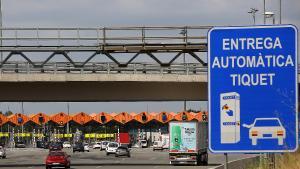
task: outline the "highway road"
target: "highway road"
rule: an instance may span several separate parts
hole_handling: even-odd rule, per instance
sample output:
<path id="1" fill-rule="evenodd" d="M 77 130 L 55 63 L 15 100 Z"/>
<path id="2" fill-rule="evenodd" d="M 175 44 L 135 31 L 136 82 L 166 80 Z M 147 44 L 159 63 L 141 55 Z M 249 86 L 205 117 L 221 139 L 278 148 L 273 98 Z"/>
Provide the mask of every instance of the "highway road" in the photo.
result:
<path id="1" fill-rule="evenodd" d="M 224 155 L 220 154 L 209 154 L 209 162 L 208 166 L 170 166 L 168 159 L 168 151 L 157 151 L 153 152 L 152 149 L 132 149 L 131 154 L 131 158 L 125 157 L 120 157 L 118 158 L 113 155 L 106 156 L 105 151 L 101 151 L 98 149 L 83 153 L 78 152 L 74 153 L 69 149 L 65 150 L 65 151 L 71 156 L 71 164 L 74 164 L 70 168 L 78 169 L 85 168 L 90 169 L 95 168 L 118 169 L 124 169 L 129 167 L 133 169 L 135 168 L 152 169 L 184 168 L 192 168 L 205 169 L 212 168 L 219 165 L 224 163 Z M 0 165 L 1 169 L 10 168 L 31 168 L 35 169 L 46 168 L 43 166 L 48 150 L 40 149 L 27 148 L 25 149 L 7 149 L 7 159 L 0 159 Z M 236 155 L 229 155 L 229 161 L 252 156 L 254 155 L 234 154 Z"/>

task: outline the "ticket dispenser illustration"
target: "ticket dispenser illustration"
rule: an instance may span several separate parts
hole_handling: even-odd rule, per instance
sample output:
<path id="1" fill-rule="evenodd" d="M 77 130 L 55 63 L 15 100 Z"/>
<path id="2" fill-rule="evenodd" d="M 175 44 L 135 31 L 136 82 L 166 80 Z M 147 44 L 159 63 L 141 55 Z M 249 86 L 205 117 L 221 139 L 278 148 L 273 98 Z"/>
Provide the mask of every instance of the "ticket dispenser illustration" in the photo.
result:
<path id="1" fill-rule="evenodd" d="M 221 137 L 221 143 L 224 144 L 231 144 L 238 143 L 240 140 L 240 96 L 238 93 L 234 92 L 230 92 L 228 93 L 221 93 L 220 96 L 220 117 Z"/>

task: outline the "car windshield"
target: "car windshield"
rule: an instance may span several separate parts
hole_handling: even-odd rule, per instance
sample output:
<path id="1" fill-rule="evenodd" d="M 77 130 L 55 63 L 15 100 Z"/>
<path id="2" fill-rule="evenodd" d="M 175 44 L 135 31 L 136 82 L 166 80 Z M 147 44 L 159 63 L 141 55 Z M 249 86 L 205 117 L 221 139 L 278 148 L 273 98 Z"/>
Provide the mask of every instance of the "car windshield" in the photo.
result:
<path id="1" fill-rule="evenodd" d="M 108 144 L 108 142 L 104 142 L 101 144 L 106 145 Z"/>
<path id="2" fill-rule="evenodd" d="M 128 148 L 126 147 L 120 146 L 122 147 L 118 147 L 118 149 L 126 150 Z"/>
<path id="3" fill-rule="evenodd" d="M 48 154 L 50 155 L 48 156 L 64 156 L 64 152 L 52 152 Z"/>
<path id="4" fill-rule="evenodd" d="M 253 126 L 258 127 L 274 127 L 272 126 L 276 127 L 281 125 L 280 124 L 278 120 L 276 119 L 263 119 L 259 120 L 256 120 L 255 125 Z"/>
<path id="5" fill-rule="evenodd" d="M 144 140 L 140 142 L 144 144 L 146 143 L 148 143 Z"/>
<path id="6" fill-rule="evenodd" d="M 64 142 L 64 144 L 70 144 L 70 142 Z"/>
<path id="7" fill-rule="evenodd" d="M 22 142 L 16 142 L 16 144 L 25 144 Z"/>
<path id="8" fill-rule="evenodd" d="M 90 144 L 86 143 L 85 142 L 84 146 L 88 146 Z"/>
<path id="9" fill-rule="evenodd" d="M 110 143 L 109 146 L 110 147 L 118 147 L 118 144 L 114 143 Z"/>

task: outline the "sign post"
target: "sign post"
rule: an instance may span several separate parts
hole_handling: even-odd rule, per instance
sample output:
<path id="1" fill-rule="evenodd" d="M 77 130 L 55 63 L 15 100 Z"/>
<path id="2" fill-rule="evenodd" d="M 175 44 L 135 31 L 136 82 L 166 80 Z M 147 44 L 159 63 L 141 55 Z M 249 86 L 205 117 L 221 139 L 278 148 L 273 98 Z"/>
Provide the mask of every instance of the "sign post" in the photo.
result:
<path id="1" fill-rule="evenodd" d="M 209 110 L 210 114 L 209 123 L 209 147 L 212 152 L 217 153 L 258 153 L 293 152 L 297 150 L 298 146 L 298 116 L 297 118 L 298 104 L 297 59 L 297 29 L 291 25 L 279 25 L 277 26 L 230 27 L 216 27 L 211 29 L 208 34 L 208 69 L 209 103 Z"/>

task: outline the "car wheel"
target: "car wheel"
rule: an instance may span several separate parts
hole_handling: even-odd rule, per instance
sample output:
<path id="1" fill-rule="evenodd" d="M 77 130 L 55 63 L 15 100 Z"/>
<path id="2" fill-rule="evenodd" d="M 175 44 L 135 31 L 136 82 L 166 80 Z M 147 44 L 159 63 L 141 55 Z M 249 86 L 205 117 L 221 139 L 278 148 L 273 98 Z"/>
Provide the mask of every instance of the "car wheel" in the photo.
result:
<path id="1" fill-rule="evenodd" d="M 131 155 L 129 154 L 126 156 L 131 157 Z"/>
<path id="2" fill-rule="evenodd" d="M 116 155 L 115 153 L 115 157 L 118 157 L 117 153 Z"/>
<path id="3" fill-rule="evenodd" d="M 46 166 L 46 169 L 51 169 L 51 166 Z"/>
<path id="4" fill-rule="evenodd" d="M 4 159 L 7 157 L 5 156 L 1 157 Z"/>
<path id="5" fill-rule="evenodd" d="M 106 153 L 106 156 L 110 155 L 108 154 L 110 153 Z"/>

